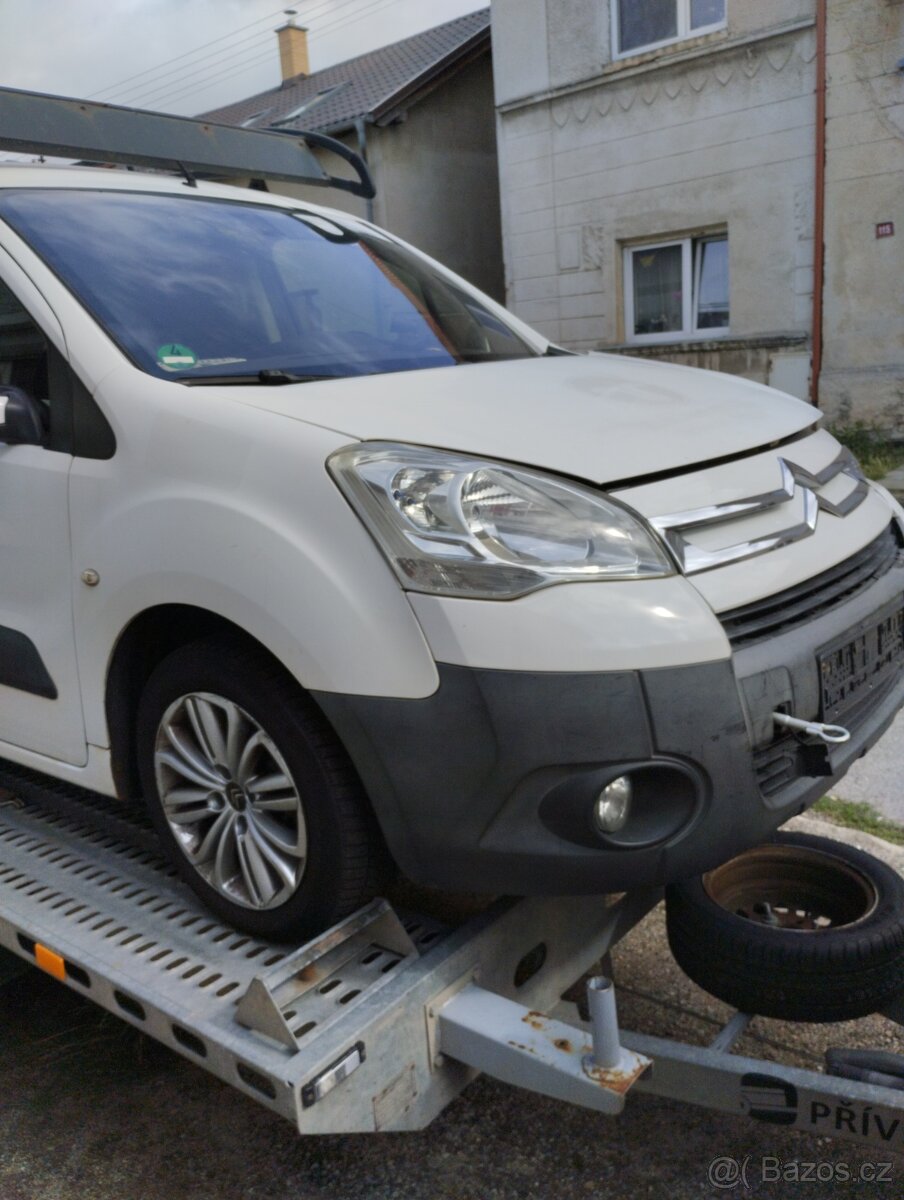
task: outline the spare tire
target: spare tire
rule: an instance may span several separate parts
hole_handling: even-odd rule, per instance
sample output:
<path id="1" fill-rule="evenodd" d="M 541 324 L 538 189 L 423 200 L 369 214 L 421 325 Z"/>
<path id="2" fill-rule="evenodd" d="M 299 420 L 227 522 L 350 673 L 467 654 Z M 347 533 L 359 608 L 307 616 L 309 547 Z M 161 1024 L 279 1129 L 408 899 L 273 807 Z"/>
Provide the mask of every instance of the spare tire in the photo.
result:
<path id="1" fill-rule="evenodd" d="M 747 851 L 700 877 L 670 885 L 666 892 L 668 937 L 672 953 L 686 974 L 707 992 L 745 1012 L 794 1021 L 829 1022 L 858 1018 L 875 1012 L 904 990 L 904 879 L 893 869 L 870 854 L 829 838 L 780 831 L 771 842 Z"/>

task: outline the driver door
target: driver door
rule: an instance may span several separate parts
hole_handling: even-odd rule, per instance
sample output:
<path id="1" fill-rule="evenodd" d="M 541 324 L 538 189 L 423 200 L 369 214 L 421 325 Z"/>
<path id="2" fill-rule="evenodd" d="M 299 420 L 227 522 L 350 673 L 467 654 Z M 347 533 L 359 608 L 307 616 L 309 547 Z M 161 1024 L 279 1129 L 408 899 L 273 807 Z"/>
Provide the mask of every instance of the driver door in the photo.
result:
<path id="1" fill-rule="evenodd" d="M 72 602 L 72 569 L 68 501 L 68 477 L 73 458 L 68 451 L 29 445 L 0 444 L 0 755 L 18 759 L 12 748 L 32 751 L 76 765 L 85 765 L 87 751 L 76 663 Z M 0 247 L 0 397 L 5 384 L 20 387 L 43 404 L 50 428 L 57 403 L 65 410 L 68 398 L 59 394 L 67 382 L 64 369 L 65 342 L 59 325 L 40 293 Z"/>

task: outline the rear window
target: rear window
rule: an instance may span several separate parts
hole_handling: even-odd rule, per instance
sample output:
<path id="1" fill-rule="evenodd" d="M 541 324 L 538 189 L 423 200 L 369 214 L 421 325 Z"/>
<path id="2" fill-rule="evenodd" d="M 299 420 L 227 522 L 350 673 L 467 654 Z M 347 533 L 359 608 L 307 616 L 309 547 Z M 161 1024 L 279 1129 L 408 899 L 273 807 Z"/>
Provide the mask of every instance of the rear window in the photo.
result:
<path id="1" fill-rule="evenodd" d="M 258 382 L 260 371 L 301 377 L 341 377 L 525 357 L 535 353 L 496 312 L 388 238 L 340 225 L 319 215 L 228 200 L 126 192 L 16 190 L 0 194 L 0 216 L 22 236 L 83 303 L 136 365 L 155 376 L 196 381 Z"/>

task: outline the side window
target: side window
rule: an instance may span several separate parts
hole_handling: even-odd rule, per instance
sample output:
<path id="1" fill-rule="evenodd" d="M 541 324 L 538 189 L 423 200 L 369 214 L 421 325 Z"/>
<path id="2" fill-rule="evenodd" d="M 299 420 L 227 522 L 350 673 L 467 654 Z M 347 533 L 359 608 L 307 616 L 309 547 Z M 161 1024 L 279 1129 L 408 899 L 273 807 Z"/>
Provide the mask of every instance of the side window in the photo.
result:
<path id="1" fill-rule="evenodd" d="M 623 56 L 653 49 L 684 39 L 724 28 L 726 17 L 725 0 L 612 0 L 613 14 L 615 57 Z"/>
<path id="2" fill-rule="evenodd" d="M 68 362 L 44 335 L 40 327 L 6 284 L 0 279 L 0 385 L 20 387 L 43 407 L 48 449 L 104 460 L 113 456 L 116 444 L 112 429 L 88 390 L 73 372 Z"/>
<path id="3" fill-rule="evenodd" d="M 28 392 L 35 400 L 47 401 L 49 392 L 48 353 L 46 341 L 40 329 L 7 286 L 0 280 L 0 384 L 19 387 Z"/>

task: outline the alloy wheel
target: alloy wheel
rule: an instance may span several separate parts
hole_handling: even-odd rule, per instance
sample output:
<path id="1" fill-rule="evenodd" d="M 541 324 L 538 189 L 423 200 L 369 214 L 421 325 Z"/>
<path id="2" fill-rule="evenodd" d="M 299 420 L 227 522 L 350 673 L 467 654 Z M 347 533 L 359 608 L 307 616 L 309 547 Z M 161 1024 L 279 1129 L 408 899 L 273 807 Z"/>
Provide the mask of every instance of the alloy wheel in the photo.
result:
<path id="1" fill-rule="evenodd" d="M 264 728 L 240 706 L 220 695 L 200 691 L 181 696 L 167 708 L 159 724 L 154 751 L 154 771 L 163 814 L 180 849 L 203 880 L 231 902 L 255 910 L 268 910 L 283 904 L 297 891 L 304 873 L 307 856 L 307 831 L 302 798 L 281 754 Z"/>

